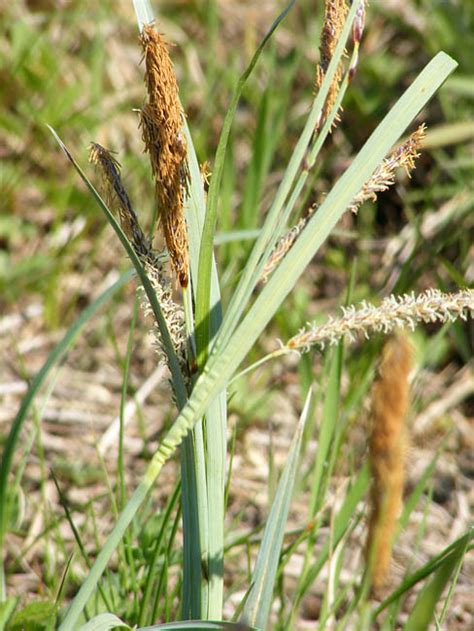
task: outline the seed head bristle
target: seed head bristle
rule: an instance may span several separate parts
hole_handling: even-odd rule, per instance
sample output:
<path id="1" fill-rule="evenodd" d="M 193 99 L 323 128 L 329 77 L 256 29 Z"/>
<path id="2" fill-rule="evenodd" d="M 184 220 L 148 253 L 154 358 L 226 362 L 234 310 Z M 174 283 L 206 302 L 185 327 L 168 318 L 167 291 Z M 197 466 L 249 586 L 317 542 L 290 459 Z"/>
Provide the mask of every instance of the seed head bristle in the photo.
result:
<path id="1" fill-rule="evenodd" d="M 188 283 L 188 237 L 184 211 L 184 201 L 188 182 L 187 147 L 183 132 L 183 116 L 179 100 L 177 80 L 164 38 L 149 25 L 144 27 L 140 40 L 142 45 L 145 64 L 145 80 L 148 96 L 147 102 L 141 112 L 140 123 L 145 149 L 149 153 L 155 184 L 155 192 L 160 222 L 173 266 L 182 287 L 186 287 Z"/>
<path id="2" fill-rule="evenodd" d="M 269 277 L 276 268 L 287 253 L 291 248 L 298 237 L 307 224 L 309 220 L 316 210 L 317 206 L 313 205 L 307 214 L 303 217 L 286 233 L 280 237 L 272 251 L 263 269 L 260 279 L 260 283 L 266 283 Z"/>
<path id="3" fill-rule="evenodd" d="M 324 21 L 321 35 L 320 52 L 320 61 L 317 67 L 316 74 L 316 86 L 320 88 L 336 48 L 348 11 L 348 7 L 345 0 L 326 0 Z M 322 120 L 326 119 L 336 100 L 343 75 L 343 62 L 341 61 L 338 65 L 331 84 L 322 112 Z M 341 119 L 337 113 L 333 123 L 335 124 Z"/>
<path id="4" fill-rule="evenodd" d="M 419 155 L 418 150 L 426 134 L 426 127 L 423 123 L 408 139 L 387 158 L 380 165 L 374 172 L 370 179 L 352 201 L 348 208 L 355 214 L 362 203 L 369 200 L 376 201 L 378 193 L 387 189 L 395 182 L 396 169 L 400 167 L 404 168 L 408 176 L 415 167 L 415 160 Z M 293 245 L 315 211 L 317 206 L 313 206 L 309 213 L 279 239 L 268 259 L 261 276 L 261 282 L 266 282 L 270 275 Z"/>
<path id="5" fill-rule="evenodd" d="M 406 425 L 406 418 L 409 406 L 409 375 L 411 368 L 411 347 L 406 337 L 402 334 L 389 336 L 383 345 L 377 379 L 372 388 L 372 406 L 371 413 L 372 429 L 369 444 L 370 463 L 372 478 L 370 501 L 371 512 L 366 550 L 366 556 L 370 569 L 373 589 L 376 592 L 384 586 L 387 580 L 392 553 L 392 544 L 398 518 L 402 506 L 408 436 Z"/>

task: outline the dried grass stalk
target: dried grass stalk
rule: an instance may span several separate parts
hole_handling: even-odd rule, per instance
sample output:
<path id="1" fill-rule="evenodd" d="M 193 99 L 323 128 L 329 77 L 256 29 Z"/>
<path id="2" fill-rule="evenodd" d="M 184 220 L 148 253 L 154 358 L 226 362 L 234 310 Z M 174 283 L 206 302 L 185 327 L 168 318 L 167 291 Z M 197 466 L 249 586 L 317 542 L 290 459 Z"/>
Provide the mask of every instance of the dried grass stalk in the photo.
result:
<path id="1" fill-rule="evenodd" d="M 179 101 L 177 80 L 165 41 L 161 35 L 150 25 L 144 27 L 140 40 L 142 45 L 145 64 L 145 82 L 149 99 L 141 112 L 140 123 L 145 149 L 149 153 L 155 184 L 155 192 L 160 221 L 172 264 L 182 287 L 186 287 L 188 283 L 188 237 L 184 211 L 184 200 L 188 182 L 187 147 L 183 132 L 183 115 Z"/>
<path id="2" fill-rule="evenodd" d="M 406 425 L 406 418 L 409 406 L 409 374 L 411 367 L 411 348 L 406 336 L 396 335 L 389 338 L 385 343 L 382 350 L 378 377 L 372 389 L 372 409 L 371 413 L 372 429 L 369 446 L 372 483 L 370 497 L 371 511 L 366 552 L 373 588 L 376 592 L 383 587 L 387 581 L 392 553 L 392 543 L 403 501 L 403 494 L 408 436 Z"/>

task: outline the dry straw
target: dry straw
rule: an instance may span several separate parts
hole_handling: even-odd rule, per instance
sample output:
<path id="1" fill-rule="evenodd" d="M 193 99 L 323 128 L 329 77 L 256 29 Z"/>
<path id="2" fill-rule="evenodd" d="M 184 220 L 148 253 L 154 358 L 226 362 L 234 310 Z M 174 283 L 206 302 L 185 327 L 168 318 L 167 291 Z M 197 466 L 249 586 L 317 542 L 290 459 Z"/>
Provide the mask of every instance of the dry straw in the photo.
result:
<path id="1" fill-rule="evenodd" d="M 140 40 L 142 45 L 145 64 L 145 83 L 147 88 L 148 100 L 141 112 L 140 121 L 145 149 L 149 153 L 155 184 L 155 193 L 160 221 L 172 264 L 182 287 L 186 287 L 188 283 L 188 241 L 187 228 L 184 213 L 184 200 L 188 182 L 187 149 L 183 131 L 183 115 L 179 101 L 177 80 L 165 41 L 162 36 L 150 25 L 144 27 Z"/>
<path id="2" fill-rule="evenodd" d="M 184 315 L 182 309 L 175 303 L 172 297 L 172 288 L 164 267 L 164 262 L 167 258 L 153 250 L 150 243 L 141 229 L 135 212 L 121 180 L 119 162 L 111 155 L 110 151 L 96 143 L 92 143 L 90 148 L 89 159 L 99 167 L 100 173 L 105 195 L 109 208 L 118 216 L 122 229 L 129 239 L 137 255 L 141 262 L 155 292 L 168 328 L 183 374 L 187 375 L 186 342 Z M 160 356 L 163 360 L 167 356 L 164 349 L 160 329 L 155 325 L 154 330 L 156 343 Z M 145 293 L 141 287 L 139 289 L 142 307 L 147 315 L 152 311 Z"/>
<path id="3" fill-rule="evenodd" d="M 394 335 L 387 340 L 382 349 L 379 374 L 372 390 L 372 407 L 371 414 L 372 428 L 369 446 L 372 481 L 370 500 L 371 513 L 370 517 L 366 553 L 373 588 L 376 592 L 385 585 L 388 579 L 392 550 L 392 544 L 399 515 L 402 507 L 406 457 L 408 438 L 406 419 L 409 406 L 409 374 L 411 367 L 411 346 L 404 335 Z"/>

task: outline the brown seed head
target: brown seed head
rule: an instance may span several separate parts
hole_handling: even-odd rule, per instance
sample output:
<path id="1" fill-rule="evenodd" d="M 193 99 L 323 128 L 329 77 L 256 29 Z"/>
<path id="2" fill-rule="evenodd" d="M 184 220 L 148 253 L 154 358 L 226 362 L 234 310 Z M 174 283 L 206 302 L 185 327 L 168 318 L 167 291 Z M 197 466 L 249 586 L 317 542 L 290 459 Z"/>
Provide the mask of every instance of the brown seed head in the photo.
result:
<path id="1" fill-rule="evenodd" d="M 316 76 L 316 86 L 320 88 L 335 50 L 348 12 L 348 8 L 344 0 L 326 0 L 324 22 L 321 36 L 320 51 L 320 62 L 317 67 Z M 326 119 L 336 100 L 343 75 L 343 64 L 341 60 L 334 75 L 322 113 L 322 118 Z M 335 123 L 340 120 L 338 114 L 335 119 Z"/>
<path id="2" fill-rule="evenodd" d="M 187 147 L 182 129 L 183 122 L 176 77 L 164 38 L 149 25 L 144 27 L 141 37 L 145 63 L 145 80 L 148 96 L 148 100 L 141 113 L 140 122 L 145 149 L 149 153 L 155 184 L 155 191 L 159 216 L 163 232 L 173 266 L 183 287 L 188 285 L 188 240 L 187 229 L 184 213 L 184 200 L 188 184 Z"/>
<path id="3" fill-rule="evenodd" d="M 372 477 L 371 502 L 371 513 L 367 543 L 367 556 L 371 571 L 373 589 L 377 592 L 387 581 L 392 549 L 392 542 L 402 504 L 404 483 L 405 463 L 408 439 L 406 425 L 406 417 L 409 406 L 409 374 L 411 367 L 411 347 L 406 337 L 400 333 L 388 338 L 382 349 L 379 374 L 372 391 L 372 430 L 369 446 Z"/>
<path id="4" fill-rule="evenodd" d="M 91 143 L 89 151 L 89 160 L 98 166 L 102 180 L 107 203 L 112 211 L 118 215 L 122 229 L 130 241 L 135 244 L 141 244 L 146 241 L 139 225 L 137 217 L 126 191 L 121 180 L 120 171 L 121 165 L 112 154 L 109 150 L 97 143 Z"/>

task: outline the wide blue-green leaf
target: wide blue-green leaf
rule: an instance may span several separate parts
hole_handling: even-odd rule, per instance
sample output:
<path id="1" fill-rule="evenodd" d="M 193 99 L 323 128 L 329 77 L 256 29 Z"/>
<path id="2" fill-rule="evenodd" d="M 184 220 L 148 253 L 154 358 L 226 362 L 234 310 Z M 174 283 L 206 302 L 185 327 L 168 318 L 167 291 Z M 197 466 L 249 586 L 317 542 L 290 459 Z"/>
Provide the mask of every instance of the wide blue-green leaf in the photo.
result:
<path id="1" fill-rule="evenodd" d="M 121 620 L 115 615 L 111 613 L 103 613 L 95 617 L 79 628 L 79 631 L 110 631 L 117 628 L 123 628 L 131 630 L 133 628 Z"/>

